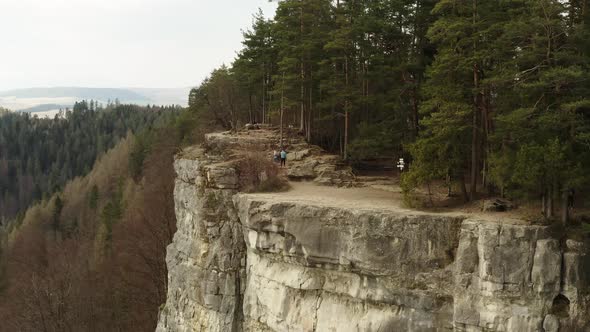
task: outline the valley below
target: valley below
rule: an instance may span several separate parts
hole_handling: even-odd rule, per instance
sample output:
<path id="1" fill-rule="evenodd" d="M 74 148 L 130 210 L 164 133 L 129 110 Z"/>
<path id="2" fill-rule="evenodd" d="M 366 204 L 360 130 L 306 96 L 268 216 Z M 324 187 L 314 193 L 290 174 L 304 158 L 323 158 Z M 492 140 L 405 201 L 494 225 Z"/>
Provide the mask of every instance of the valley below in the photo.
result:
<path id="1" fill-rule="evenodd" d="M 15 111 L 30 113 L 40 118 L 52 118 L 58 113 L 60 109 L 71 109 L 75 103 L 82 100 L 93 101 L 105 105 L 110 102 L 114 103 L 116 101 L 120 103 L 135 104 L 144 106 L 149 105 L 175 105 L 186 106 L 189 88 L 181 88 L 177 89 L 169 88 L 165 89 L 149 88 L 128 88 L 121 89 L 68 87 L 62 88 L 57 87 L 53 88 L 38 88 L 22 89 L 6 91 L 0 91 L 0 107 Z"/>

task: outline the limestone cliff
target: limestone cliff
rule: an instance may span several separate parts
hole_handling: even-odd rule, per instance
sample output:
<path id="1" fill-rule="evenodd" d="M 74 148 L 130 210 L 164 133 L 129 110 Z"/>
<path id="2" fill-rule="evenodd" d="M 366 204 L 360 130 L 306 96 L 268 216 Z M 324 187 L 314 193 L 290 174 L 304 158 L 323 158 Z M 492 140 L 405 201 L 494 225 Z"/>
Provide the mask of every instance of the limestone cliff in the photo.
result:
<path id="1" fill-rule="evenodd" d="M 179 156 L 175 163 L 177 176 L 175 196 L 178 231 L 168 249 L 167 260 L 169 271 L 168 299 L 161 311 L 158 331 L 543 331 L 590 331 L 590 243 L 578 240 L 558 238 L 547 227 L 526 225 L 519 222 L 453 214 L 424 213 L 380 205 L 371 200 L 362 205 L 343 199 L 320 199 L 331 195 L 329 191 L 317 193 L 243 194 L 238 192 L 239 175 L 227 158 L 234 145 L 248 143 L 247 139 L 236 139 L 228 135 L 210 135 L 206 150 L 192 149 Z M 350 178 L 336 166 L 305 160 L 305 150 L 299 164 L 292 166 L 324 180 L 318 182 L 346 183 Z M 336 181 L 325 181 L 327 169 L 331 174 Z M 267 149 L 270 142 L 258 142 Z"/>
<path id="2" fill-rule="evenodd" d="M 167 263 L 169 274 L 167 302 L 161 313 L 157 331 L 241 331 L 243 322 L 241 306 L 243 288 L 246 279 L 245 270 L 246 258 L 242 227 L 237 217 L 232 200 L 237 191 L 237 177 L 234 169 L 223 165 L 216 165 L 217 160 L 206 156 L 203 151 L 197 149 L 191 152 L 194 159 L 178 159 L 175 163 L 177 177 L 174 196 L 177 221 L 177 231 L 172 242 L 167 251 Z"/>

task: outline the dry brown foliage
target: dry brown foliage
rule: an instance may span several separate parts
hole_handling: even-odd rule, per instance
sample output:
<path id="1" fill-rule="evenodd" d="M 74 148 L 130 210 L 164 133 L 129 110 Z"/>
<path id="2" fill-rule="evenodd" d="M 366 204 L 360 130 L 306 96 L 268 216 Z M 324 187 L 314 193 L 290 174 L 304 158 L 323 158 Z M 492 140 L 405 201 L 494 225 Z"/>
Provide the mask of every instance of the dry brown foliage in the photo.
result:
<path id="1" fill-rule="evenodd" d="M 89 176 L 72 180 L 60 194 L 64 204 L 60 216 L 60 230 L 56 232 L 51 227 L 55 204 L 55 197 L 28 210 L 21 226 L 10 235 L 7 257 L 8 287 L 4 294 L 0 293 L 0 331 L 153 331 L 157 322 L 158 307 L 165 302 L 167 277 L 165 250 L 175 231 L 175 220 L 173 198 L 174 177 L 172 164 L 177 145 L 174 138 L 164 132 L 157 134 L 156 142 L 145 162 L 143 179 L 136 183 L 128 174 L 128 159 L 134 137 L 129 137 L 98 160 Z M 117 192 L 122 192 L 124 211 L 120 220 L 113 225 L 111 237 L 104 237 L 105 227 L 101 216 L 104 208 Z M 99 198 L 95 209 L 88 204 L 89 193 L 94 186 L 98 187 Z M 108 246 L 113 249 L 108 251 L 96 250 Z"/>
<path id="2" fill-rule="evenodd" d="M 280 170 L 276 163 L 272 162 L 272 156 L 268 156 L 261 152 L 252 152 L 247 154 L 237 162 L 236 167 L 239 174 L 239 180 L 240 190 L 244 192 L 273 192 L 284 191 L 289 188 L 288 181 L 280 174 Z"/>

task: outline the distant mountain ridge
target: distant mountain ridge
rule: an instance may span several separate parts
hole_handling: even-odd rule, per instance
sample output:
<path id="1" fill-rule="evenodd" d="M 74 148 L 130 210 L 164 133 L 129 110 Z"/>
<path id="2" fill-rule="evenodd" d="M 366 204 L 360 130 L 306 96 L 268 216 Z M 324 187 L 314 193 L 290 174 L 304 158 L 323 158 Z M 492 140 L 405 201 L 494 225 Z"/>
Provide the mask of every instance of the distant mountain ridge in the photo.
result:
<path id="1" fill-rule="evenodd" d="M 39 87 L 35 88 L 16 89 L 5 91 L 0 91 L 0 107 L 4 107 L 19 111 L 32 112 L 44 111 L 50 106 L 57 106 L 56 109 L 60 108 L 71 107 L 75 101 L 86 100 L 95 100 L 104 103 L 117 100 L 122 103 L 130 103 L 142 105 L 152 104 L 153 105 L 175 105 L 186 106 L 188 102 L 188 95 L 191 88 L 98 88 L 76 87 Z"/>
<path id="2" fill-rule="evenodd" d="M 150 99 L 145 96 L 128 89 L 108 88 L 91 88 L 69 87 L 54 87 L 50 88 L 37 88 L 19 89 L 0 92 L 0 97 L 33 98 L 49 98 L 74 97 L 84 99 L 97 99 L 101 100 L 108 99 L 115 100 L 113 99 L 136 101 L 150 101 Z"/>
<path id="3" fill-rule="evenodd" d="M 65 109 L 71 107 L 70 105 L 54 104 L 42 104 L 28 108 L 19 110 L 19 112 L 30 113 L 44 112 L 54 110 Z"/>

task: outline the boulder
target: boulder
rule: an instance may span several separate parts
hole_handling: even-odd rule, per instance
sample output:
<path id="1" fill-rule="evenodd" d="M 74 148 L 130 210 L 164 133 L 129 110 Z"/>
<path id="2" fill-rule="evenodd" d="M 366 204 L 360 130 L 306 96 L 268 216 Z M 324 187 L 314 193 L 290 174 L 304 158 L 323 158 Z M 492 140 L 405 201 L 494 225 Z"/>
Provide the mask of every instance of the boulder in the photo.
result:
<path id="1" fill-rule="evenodd" d="M 316 166 L 320 163 L 316 160 L 311 160 L 301 164 L 297 164 L 289 166 L 288 177 L 294 179 L 314 179 L 317 175 L 315 171 Z"/>
<path id="2" fill-rule="evenodd" d="M 503 212 L 511 210 L 514 208 L 514 205 L 509 201 L 505 199 L 497 198 L 494 199 L 486 200 L 483 203 L 482 211 L 489 212 Z"/>
<path id="3" fill-rule="evenodd" d="M 302 150 L 290 153 L 289 157 L 291 158 L 289 159 L 296 161 L 300 161 L 310 155 L 310 149 L 306 149 Z"/>
<path id="4" fill-rule="evenodd" d="M 353 186 L 355 181 L 355 177 L 351 170 L 347 169 L 342 170 L 327 170 L 320 172 L 318 177 L 313 181 L 321 185 L 347 187 Z"/>
<path id="5" fill-rule="evenodd" d="M 352 171 L 352 168 L 347 166 L 345 167 L 339 168 L 333 163 L 325 163 L 318 165 L 315 169 L 317 176 L 314 180 L 314 182 L 321 185 L 330 186 L 349 187 L 354 185 L 356 178 Z"/>
<path id="6" fill-rule="evenodd" d="M 207 184 L 210 188 L 225 189 L 237 189 L 238 185 L 238 178 L 236 170 L 233 168 L 225 166 L 215 166 L 213 165 L 205 167 Z"/>

